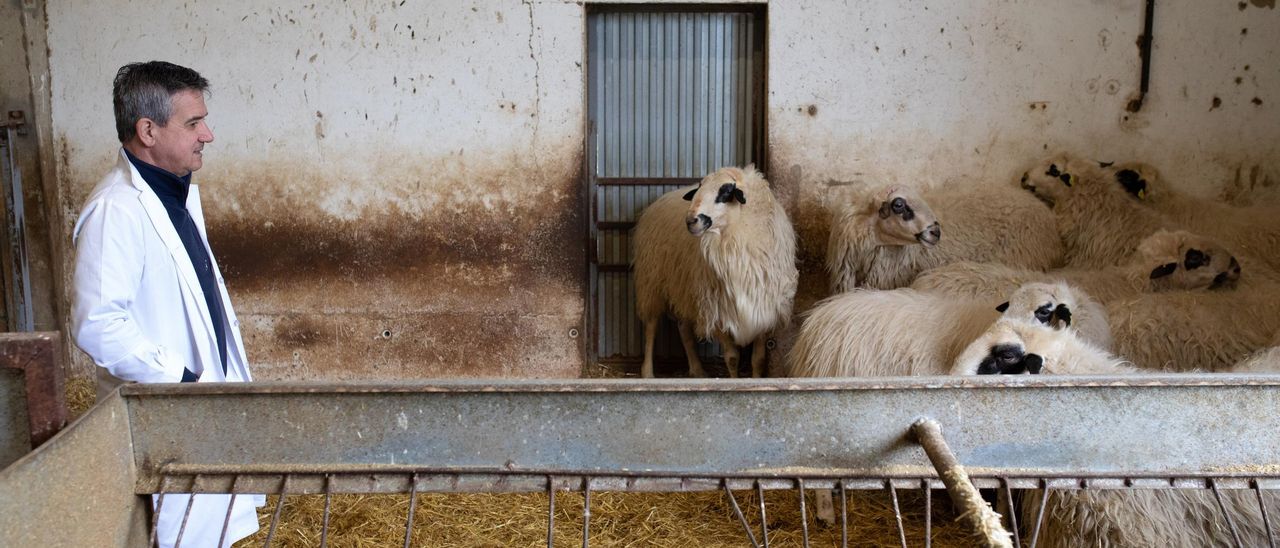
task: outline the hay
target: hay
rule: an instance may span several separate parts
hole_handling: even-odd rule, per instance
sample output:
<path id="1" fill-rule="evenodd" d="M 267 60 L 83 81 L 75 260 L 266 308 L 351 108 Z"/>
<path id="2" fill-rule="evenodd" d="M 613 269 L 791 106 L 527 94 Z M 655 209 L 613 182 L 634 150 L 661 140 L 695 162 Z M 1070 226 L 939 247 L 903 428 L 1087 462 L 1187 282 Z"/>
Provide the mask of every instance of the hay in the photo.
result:
<path id="1" fill-rule="evenodd" d="M 593 492 L 591 499 L 590 546 L 731 547 L 750 545 L 724 492 L 674 493 L 627 493 Z M 426 547 L 540 547 L 546 545 L 547 495 L 539 494 L 418 494 L 411 545 Z M 402 546 L 409 503 L 407 495 L 333 495 L 328 540 L 332 547 L 371 547 Z M 900 547 L 892 503 L 887 493 L 851 491 L 849 497 L 850 546 Z M 318 547 L 325 499 L 319 495 L 288 495 L 271 546 L 292 547 Z M 770 546 L 783 547 L 804 545 L 796 491 L 765 491 Z M 556 495 L 555 546 L 582 546 L 582 493 L 561 492 Z M 934 491 L 933 547 L 974 546 L 974 538 L 956 518 L 943 491 Z M 899 492 L 908 544 L 921 546 L 924 532 L 923 495 L 918 492 Z M 808 502 L 810 543 L 814 546 L 840 546 L 840 527 L 821 527 L 814 522 L 812 494 Z M 236 546 L 263 546 L 278 497 L 272 496 L 259 513 L 261 531 Z M 735 491 L 735 496 L 759 540 L 758 500 L 752 491 Z"/>
<path id="2" fill-rule="evenodd" d="M 80 376 L 72 376 L 67 379 L 64 387 L 64 391 L 68 412 L 68 422 L 73 421 L 82 415 L 96 404 L 96 383 L 92 377 Z"/>

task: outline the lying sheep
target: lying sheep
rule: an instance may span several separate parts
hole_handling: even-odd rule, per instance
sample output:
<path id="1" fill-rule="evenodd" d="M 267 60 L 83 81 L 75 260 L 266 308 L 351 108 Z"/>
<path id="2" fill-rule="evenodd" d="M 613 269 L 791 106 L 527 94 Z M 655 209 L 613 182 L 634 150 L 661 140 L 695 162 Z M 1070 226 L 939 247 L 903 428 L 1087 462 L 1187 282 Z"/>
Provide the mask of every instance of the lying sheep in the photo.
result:
<path id="1" fill-rule="evenodd" d="M 1113 337 L 1113 349 L 1143 369 L 1179 371 L 1197 370 L 1213 372 L 1227 370 L 1241 360 L 1270 345 L 1273 336 L 1280 327 L 1280 307 L 1275 306 L 1280 286 L 1272 284 L 1226 291 L 1200 292 L 1177 291 L 1143 294 L 1106 303 L 1107 315 Z"/>
<path id="2" fill-rule="evenodd" d="M 942 266 L 922 274 L 912 283 L 912 288 L 944 292 L 951 295 L 984 298 L 1007 294 L 1027 282 L 1061 280 L 1081 289 L 1102 303 L 1144 292 L 1155 292 L 1177 289 L 1189 290 L 1227 288 L 1233 287 L 1241 274 L 1241 268 L 1235 257 L 1226 249 L 1209 239 L 1187 232 L 1161 230 L 1143 240 L 1133 255 L 1124 265 L 1107 267 L 1098 270 L 1068 269 L 1041 272 L 988 263 L 960 262 Z"/>
<path id="3" fill-rule="evenodd" d="M 946 375 L 956 357 L 1001 316 L 994 301 L 963 299 L 911 289 L 886 291 L 859 290 L 838 295 L 824 300 L 807 313 L 789 357 L 791 375 L 799 377 Z M 1001 307 L 1004 316 L 1022 318 L 1056 326 L 1076 325 L 1104 344 L 1108 336 L 1104 312 L 1092 299 L 1062 283 L 1031 283 L 1018 288 Z"/>
<path id="4" fill-rule="evenodd" d="M 1125 162 L 1108 166 L 1103 171 L 1111 176 L 1118 185 L 1145 206 L 1165 217 L 1170 223 L 1216 238 L 1247 256 L 1260 260 L 1273 270 L 1280 271 L 1280 256 L 1276 252 L 1280 247 L 1280 228 L 1270 221 L 1280 216 L 1280 206 L 1270 204 L 1238 207 L 1211 200 L 1200 199 L 1181 193 L 1164 182 L 1156 168 L 1140 162 Z"/>
<path id="5" fill-rule="evenodd" d="M 1212 493 L 1205 490 L 1170 489 L 1166 490 L 1054 490 L 1047 496 L 1038 545 L 1054 548 L 1086 546 L 1139 546 L 1182 547 L 1233 546 L 1229 526 Z M 1081 340 L 1069 330 L 1055 330 L 1017 320 L 1001 320 L 964 352 L 956 362 L 952 372 L 957 375 L 1042 373 L 1049 374 L 1131 374 L 1138 371 L 1122 360 Z M 1222 497 L 1245 546 L 1266 546 L 1266 530 L 1255 495 L 1250 491 L 1223 490 Z M 1040 513 L 1040 493 L 1033 491 L 1021 504 L 1022 523 L 1034 524 Z M 1264 496 L 1271 515 L 1280 515 L 1280 498 L 1268 491 Z"/>
<path id="6" fill-rule="evenodd" d="M 744 169 L 725 167 L 708 175 L 693 190 L 677 190 L 663 195 L 643 212 L 636 225 L 634 266 L 638 315 L 645 325 L 645 354 L 641 376 L 653 377 L 653 350 L 659 319 L 668 312 L 676 318 L 689 365 L 689 376 L 706 376 L 694 347 L 695 336 L 720 341 L 730 376 L 737 377 L 739 345 L 752 344 L 752 375 L 763 376 L 766 338 L 771 330 L 789 324 L 798 277 L 794 229 L 761 173 L 751 165 Z"/>
<path id="7" fill-rule="evenodd" d="M 1134 253 L 1143 238 L 1161 229 L 1177 230 L 1178 226 L 1169 222 L 1159 214 L 1138 204 L 1095 162 L 1074 158 L 1066 154 L 1058 154 L 1039 162 L 1023 175 L 1021 185 L 1052 208 L 1057 228 L 1066 248 L 1065 257 L 1067 264 L 1081 268 L 1099 268 L 1122 264 Z"/>
<path id="8" fill-rule="evenodd" d="M 1030 269 L 1043 270 L 1061 265 L 1063 248 L 1050 214 L 1041 204 L 1015 189 L 992 188 L 977 192 L 972 189 L 939 189 L 920 194 L 903 187 L 865 189 L 854 193 L 851 199 L 842 202 L 834 211 L 826 258 L 830 289 L 833 294 L 861 287 L 891 289 L 908 286 L 918 273 L 937 266 L 963 260 L 999 262 Z"/>

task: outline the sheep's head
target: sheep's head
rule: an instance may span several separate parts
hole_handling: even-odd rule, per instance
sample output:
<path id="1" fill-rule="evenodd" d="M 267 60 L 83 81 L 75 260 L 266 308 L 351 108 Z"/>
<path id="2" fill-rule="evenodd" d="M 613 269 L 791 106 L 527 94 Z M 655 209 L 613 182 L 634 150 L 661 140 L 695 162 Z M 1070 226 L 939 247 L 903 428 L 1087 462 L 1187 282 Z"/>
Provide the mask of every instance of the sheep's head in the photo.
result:
<path id="1" fill-rule="evenodd" d="M 1241 266 L 1231 252 L 1209 238 L 1185 231 L 1160 230 L 1150 235 L 1140 243 L 1133 260 L 1138 268 L 1149 273 L 1150 287 L 1152 291 L 1233 288 L 1241 274 Z"/>
<path id="2" fill-rule="evenodd" d="M 741 185 L 745 182 L 746 175 L 742 169 L 727 166 L 704 177 L 697 187 L 683 195 L 684 200 L 691 202 L 685 221 L 689 232 L 695 236 L 700 236 L 705 233 L 718 234 L 725 227 L 731 225 L 738 215 L 740 206 L 747 204 L 747 195 Z"/>
<path id="3" fill-rule="evenodd" d="M 1065 329 L 1071 326 L 1073 309 L 1077 306 L 1078 301 L 1073 289 L 1064 283 L 1048 283 L 1034 282 L 1023 285 L 1009 297 L 1009 301 L 997 306 L 996 310 L 1002 313 L 1004 318 L 1008 318 L 1036 323 L 1056 329 Z"/>
<path id="4" fill-rule="evenodd" d="M 954 363 L 951 375 L 1038 374 L 1045 371 L 1045 352 L 1056 352 L 1051 335 L 1055 333 L 1051 328 L 1014 319 L 1000 319 L 990 329 L 966 348 Z"/>
<path id="5" fill-rule="evenodd" d="M 875 228 L 879 241 L 885 245 L 907 245 L 922 244 L 929 247 L 937 244 L 941 237 L 941 225 L 926 202 L 912 190 L 900 187 L 894 187 L 878 196 L 879 200 L 876 209 Z"/>
<path id="6" fill-rule="evenodd" d="M 1160 173 L 1152 166 L 1138 162 L 1126 162 L 1108 166 L 1108 172 L 1112 174 L 1116 182 L 1130 195 L 1140 200 L 1148 200 L 1155 186 L 1160 186 Z"/>
<path id="7" fill-rule="evenodd" d="M 1059 154 L 1040 161 L 1022 175 L 1020 185 L 1051 207 L 1069 195 L 1073 188 L 1085 177 L 1096 176 L 1098 167 L 1095 163 L 1073 158 L 1066 154 Z"/>

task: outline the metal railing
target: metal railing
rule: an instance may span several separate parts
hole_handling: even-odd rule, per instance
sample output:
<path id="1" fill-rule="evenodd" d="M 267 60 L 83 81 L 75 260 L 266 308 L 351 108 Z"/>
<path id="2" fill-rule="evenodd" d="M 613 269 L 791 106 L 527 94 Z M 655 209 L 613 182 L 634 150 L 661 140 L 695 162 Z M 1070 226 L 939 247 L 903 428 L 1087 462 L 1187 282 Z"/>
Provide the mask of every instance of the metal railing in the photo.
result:
<path id="1" fill-rule="evenodd" d="M 1013 508 L 1014 490 L 1038 489 L 1040 513 L 1020 531 L 1010 511 L 1013 545 L 1035 544 L 1050 492 L 1083 489 L 1208 489 L 1235 531 L 1221 491 L 1251 489 L 1261 505 L 1264 493 L 1280 484 L 1280 376 L 1189 375 L 1179 376 L 1071 378 L 1067 377 L 523 382 L 452 381 L 427 384 L 232 384 L 127 386 L 45 447 L 0 473 L 0 545 L 143 545 L 149 534 L 141 495 L 160 493 L 279 493 L 270 528 L 275 528 L 287 496 L 350 493 L 400 493 L 410 497 L 405 533 L 408 540 L 419 493 L 546 492 L 549 547 L 553 536 L 557 492 L 580 492 L 586 501 L 581 526 L 584 546 L 590 539 L 590 496 L 601 491 L 648 492 L 725 491 L 751 545 L 768 546 L 763 490 L 794 489 L 803 515 L 806 490 L 835 488 L 843 505 L 848 490 L 887 490 L 893 499 L 902 545 L 908 545 L 897 500 L 901 490 L 922 490 L 929 517 L 934 489 L 949 488 L 963 516 L 986 507 L 968 488 L 993 489 Z M 734 490 L 759 492 L 762 530 L 753 532 Z M 946 440 L 923 421 L 928 416 L 946 427 Z M 77 527 L 43 528 L 51 519 Z M 1266 535 L 1274 537 L 1264 504 Z"/>

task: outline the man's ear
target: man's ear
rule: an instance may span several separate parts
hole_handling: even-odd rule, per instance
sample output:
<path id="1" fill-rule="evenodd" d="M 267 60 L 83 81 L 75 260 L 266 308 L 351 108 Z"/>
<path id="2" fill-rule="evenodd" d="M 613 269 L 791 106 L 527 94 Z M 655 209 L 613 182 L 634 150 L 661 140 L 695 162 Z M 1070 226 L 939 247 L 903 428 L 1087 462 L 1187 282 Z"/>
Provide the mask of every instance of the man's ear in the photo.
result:
<path id="1" fill-rule="evenodd" d="M 157 126 L 153 120 L 149 118 L 143 117 L 138 120 L 135 124 L 135 131 L 140 141 L 146 146 L 154 146 L 156 142 L 154 131 Z"/>

